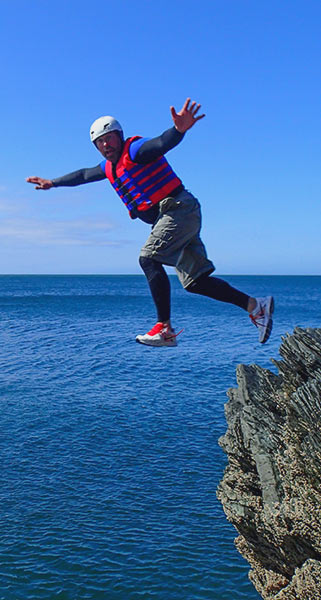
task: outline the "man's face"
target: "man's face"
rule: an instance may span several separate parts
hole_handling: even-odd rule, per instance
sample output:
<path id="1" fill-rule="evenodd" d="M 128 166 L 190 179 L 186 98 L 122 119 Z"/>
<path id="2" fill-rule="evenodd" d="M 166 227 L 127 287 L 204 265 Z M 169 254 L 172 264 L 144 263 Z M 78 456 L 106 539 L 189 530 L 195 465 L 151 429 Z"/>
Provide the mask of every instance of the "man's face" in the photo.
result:
<path id="1" fill-rule="evenodd" d="M 117 163 L 120 157 L 122 150 L 123 144 L 122 140 L 120 136 L 117 131 L 113 131 L 103 135 L 98 138 L 95 142 L 97 148 L 105 158 L 113 163 Z"/>

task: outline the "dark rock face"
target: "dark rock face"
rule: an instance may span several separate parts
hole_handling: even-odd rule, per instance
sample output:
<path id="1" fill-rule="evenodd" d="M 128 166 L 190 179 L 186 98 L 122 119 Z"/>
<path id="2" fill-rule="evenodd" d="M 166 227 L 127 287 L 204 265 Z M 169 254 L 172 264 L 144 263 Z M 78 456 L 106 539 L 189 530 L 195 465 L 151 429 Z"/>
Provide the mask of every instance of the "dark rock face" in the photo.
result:
<path id="1" fill-rule="evenodd" d="M 227 433 L 218 441 L 228 456 L 229 463 L 218 489 L 218 497 L 222 504 L 227 517 L 240 533 L 235 542 L 238 549 L 251 565 L 250 578 L 259 593 L 265 600 L 321 600 L 321 329 L 303 329 L 295 328 L 294 334 L 283 339 L 280 349 L 282 360 L 274 363 L 278 368 L 278 375 L 254 365 L 250 366 L 239 365 L 237 369 L 238 388 L 228 391 L 229 401 L 226 405 Z"/>

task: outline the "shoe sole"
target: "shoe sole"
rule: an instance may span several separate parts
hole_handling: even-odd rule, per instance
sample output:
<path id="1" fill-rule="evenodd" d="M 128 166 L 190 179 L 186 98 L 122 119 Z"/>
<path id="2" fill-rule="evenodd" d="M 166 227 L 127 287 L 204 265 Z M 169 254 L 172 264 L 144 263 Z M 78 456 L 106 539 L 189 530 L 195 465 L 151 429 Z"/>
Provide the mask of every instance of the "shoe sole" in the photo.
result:
<path id="1" fill-rule="evenodd" d="M 263 339 L 259 342 L 263 344 L 267 342 L 271 334 L 273 325 L 273 320 L 271 315 L 273 314 L 275 306 L 274 299 L 271 295 L 270 300 L 267 309 L 268 310 L 269 318 L 268 323 L 267 323 Z"/>
<path id="2" fill-rule="evenodd" d="M 177 342 L 175 338 L 174 341 L 167 341 L 169 342 L 161 341 L 159 340 L 158 342 L 154 341 L 154 342 L 147 341 L 143 341 L 143 340 L 138 338 L 138 335 L 136 338 L 136 342 L 141 344 L 143 345 L 147 345 L 153 347 L 175 347 L 177 346 Z"/>

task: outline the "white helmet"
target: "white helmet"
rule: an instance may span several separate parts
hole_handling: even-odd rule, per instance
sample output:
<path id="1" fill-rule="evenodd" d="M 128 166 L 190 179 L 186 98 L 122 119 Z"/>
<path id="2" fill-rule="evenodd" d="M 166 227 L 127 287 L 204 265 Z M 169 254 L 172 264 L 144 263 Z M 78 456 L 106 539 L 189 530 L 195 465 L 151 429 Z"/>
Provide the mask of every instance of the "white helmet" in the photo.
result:
<path id="1" fill-rule="evenodd" d="M 112 131 L 119 131 L 123 136 L 123 131 L 121 126 L 119 122 L 115 118 L 111 116 L 103 116 L 94 121 L 90 128 L 90 138 L 93 143 L 101 136 Z"/>

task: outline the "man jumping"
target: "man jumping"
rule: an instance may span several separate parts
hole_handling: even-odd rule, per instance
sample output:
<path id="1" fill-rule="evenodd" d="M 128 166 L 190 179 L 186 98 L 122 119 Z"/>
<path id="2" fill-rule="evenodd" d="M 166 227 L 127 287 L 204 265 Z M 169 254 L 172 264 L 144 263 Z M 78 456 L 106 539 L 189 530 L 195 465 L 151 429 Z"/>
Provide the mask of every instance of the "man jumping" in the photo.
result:
<path id="1" fill-rule="evenodd" d="M 85 168 L 51 180 L 34 176 L 27 178 L 27 182 L 36 184 L 36 189 L 47 190 L 53 187 L 75 186 L 107 178 L 127 208 L 132 219 L 138 218 L 152 226 L 151 232 L 140 253 L 139 262 L 146 276 L 156 308 L 158 321 L 147 334 L 136 335 L 137 342 L 148 345 L 173 347 L 177 345 L 176 333 L 171 324 L 170 282 L 163 265 L 174 266 L 183 288 L 189 292 L 236 305 L 248 312 L 251 320 L 259 328 L 259 342 L 266 343 L 272 331 L 273 297 L 254 298 L 234 288 L 223 280 L 210 276 L 215 267 L 208 257 L 200 237 L 201 215 L 199 201 L 187 190 L 164 156 L 170 150 L 181 142 L 186 132 L 206 115 L 199 113 L 200 105 L 188 98 L 178 113 L 174 107 L 170 108 L 174 125 L 159 136 L 151 139 L 135 136 L 124 139 L 122 127 L 116 119 L 110 116 L 99 117 L 90 127 L 90 139 L 105 159 L 98 165 L 91 168 Z"/>

